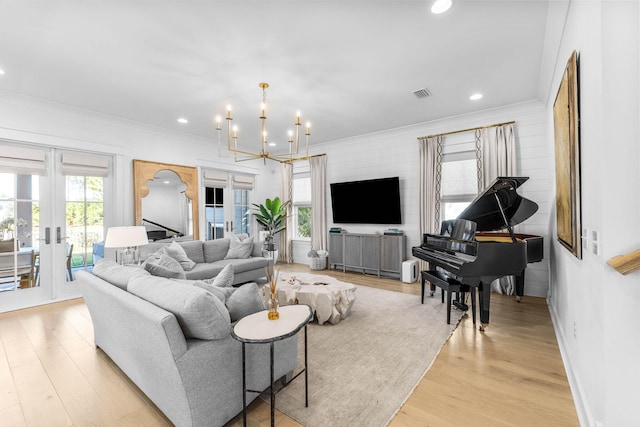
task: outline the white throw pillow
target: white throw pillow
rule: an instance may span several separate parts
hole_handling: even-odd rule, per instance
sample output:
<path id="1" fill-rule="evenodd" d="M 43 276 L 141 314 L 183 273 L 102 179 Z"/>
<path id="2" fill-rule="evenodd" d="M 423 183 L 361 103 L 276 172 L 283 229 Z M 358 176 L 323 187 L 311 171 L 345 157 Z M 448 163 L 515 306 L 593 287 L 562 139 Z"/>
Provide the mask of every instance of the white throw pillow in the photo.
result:
<path id="1" fill-rule="evenodd" d="M 253 248 L 253 237 L 248 237 L 241 241 L 237 236 L 233 235 L 230 240 L 230 245 L 228 253 L 224 259 L 244 259 L 249 258 L 252 252 Z"/>
<path id="2" fill-rule="evenodd" d="M 248 315 L 265 309 L 263 301 L 256 283 L 252 282 L 243 285 L 236 289 L 227 301 L 227 307 L 232 323 Z"/>
<path id="3" fill-rule="evenodd" d="M 196 264 L 196 263 L 188 257 L 184 249 L 181 245 L 174 241 L 169 246 L 165 248 L 168 255 L 180 263 L 180 264 L 185 271 L 191 271 Z"/>
<path id="4" fill-rule="evenodd" d="M 210 282 L 212 285 L 220 287 L 230 287 L 233 285 L 234 277 L 234 268 L 232 264 L 228 264 L 221 270 L 219 274 L 214 277 Z"/>
<path id="5" fill-rule="evenodd" d="M 170 312 L 175 315 L 186 337 L 207 340 L 214 340 L 224 338 L 230 334 L 230 318 L 229 313 L 222 302 L 209 292 L 194 286 L 189 286 L 170 280 L 149 276 L 137 276 L 130 280 L 128 286 L 129 292 L 149 302 Z"/>
<path id="6" fill-rule="evenodd" d="M 162 277 L 180 279 L 185 279 L 186 277 L 184 270 L 178 261 L 177 261 L 165 253 L 161 253 L 158 257 L 158 251 L 156 253 L 150 256 L 143 264 L 143 268 L 153 275 Z"/>
<path id="7" fill-rule="evenodd" d="M 218 298 L 222 303 L 226 304 L 229 298 L 233 293 L 236 289 L 232 287 L 221 287 L 215 286 L 204 281 L 196 281 L 191 284 L 205 290 L 209 292 Z"/>

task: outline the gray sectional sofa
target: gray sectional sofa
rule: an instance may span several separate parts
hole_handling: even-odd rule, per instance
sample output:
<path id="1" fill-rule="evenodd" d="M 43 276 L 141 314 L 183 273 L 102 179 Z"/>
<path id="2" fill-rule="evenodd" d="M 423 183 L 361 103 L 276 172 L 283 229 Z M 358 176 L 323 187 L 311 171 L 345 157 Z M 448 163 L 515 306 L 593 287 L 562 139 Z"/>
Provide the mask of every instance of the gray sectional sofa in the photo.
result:
<path id="1" fill-rule="evenodd" d="M 153 276 L 139 266 L 121 266 L 110 260 L 103 260 L 93 268 L 95 274 L 82 271 L 77 272 L 77 282 L 81 289 L 92 319 L 94 330 L 94 341 L 176 426 L 222 426 L 242 411 L 242 346 L 230 334 L 233 322 L 225 304 L 206 290 L 183 281 Z M 247 387 L 256 390 L 266 390 L 269 385 L 269 344 L 247 344 Z M 275 343 L 275 376 L 279 378 L 291 373 L 296 366 L 298 350 L 297 336 Z M 252 282 L 236 289 L 228 288 L 232 293 L 229 301 L 244 290 L 257 293 L 257 286 Z M 240 303 L 256 296 L 245 292 L 240 299 Z M 248 393 L 248 403 L 256 398 L 257 394 Z"/>
<path id="2" fill-rule="evenodd" d="M 188 258 L 196 263 L 192 268 L 184 271 L 184 278 L 194 280 L 214 278 L 227 264 L 232 264 L 234 268 L 234 285 L 254 281 L 265 276 L 265 269 L 271 261 L 262 255 L 262 244 L 258 242 L 248 242 L 250 247 L 245 251 L 239 246 L 243 243 L 237 243 L 234 236 L 234 240 L 228 238 L 205 241 L 179 241 L 175 242 L 183 248 Z M 163 247 L 169 247 L 173 242 L 150 243 L 139 248 L 141 261 L 144 261 Z M 238 251 L 229 250 L 239 247 Z"/>

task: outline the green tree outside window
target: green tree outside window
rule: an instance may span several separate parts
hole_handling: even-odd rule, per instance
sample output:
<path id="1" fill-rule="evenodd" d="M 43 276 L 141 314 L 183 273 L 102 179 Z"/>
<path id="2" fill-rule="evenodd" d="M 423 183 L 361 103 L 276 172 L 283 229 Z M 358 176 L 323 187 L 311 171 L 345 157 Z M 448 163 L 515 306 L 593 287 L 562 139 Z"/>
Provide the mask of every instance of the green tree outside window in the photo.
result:
<path id="1" fill-rule="evenodd" d="M 298 207 L 298 217 L 297 226 L 298 236 L 300 237 L 311 238 L 311 207 Z"/>

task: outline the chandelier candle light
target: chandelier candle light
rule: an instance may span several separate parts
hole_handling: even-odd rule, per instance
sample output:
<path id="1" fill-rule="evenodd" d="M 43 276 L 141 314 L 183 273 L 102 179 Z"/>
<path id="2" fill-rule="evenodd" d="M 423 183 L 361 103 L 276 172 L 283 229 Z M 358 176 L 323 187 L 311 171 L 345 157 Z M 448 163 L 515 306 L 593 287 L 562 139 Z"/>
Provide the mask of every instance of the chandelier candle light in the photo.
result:
<path id="1" fill-rule="evenodd" d="M 299 160 L 306 160 L 309 158 L 308 149 L 311 123 L 307 122 L 305 136 L 306 142 L 306 146 L 304 155 L 299 155 L 301 118 L 299 110 L 296 114 L 295 123 L 295 141 L 293 131 L 289 129 L 288 133 L 289 153 L 277 155 L 269 153 L 267 148 L 269 144 L 267 140 L 266 119 L 266 90 L 270 84 L 263 82 L 258 85 L 262 89 L 263 95 L 260 112 L 261 128 L 261 151 L 256 153 L 245 150 L 238 149 L 237 141 L 238 127 L 231 125 L 232 117 L 231 111 L 232 111 L 231 105 L 227 105 L 227 114 L 225 119 L 227 122 L 227 150 L 234 153 L 234 160 L 237 162 L 262 158 L 266 163 L 266 159 L 277 161 L 281 163 L 289 163 Z M 220 116 L 216 116 L 216 129 L 218 136 L 218 146 L 220 151 L 221 144 L 222 120 Z"/>

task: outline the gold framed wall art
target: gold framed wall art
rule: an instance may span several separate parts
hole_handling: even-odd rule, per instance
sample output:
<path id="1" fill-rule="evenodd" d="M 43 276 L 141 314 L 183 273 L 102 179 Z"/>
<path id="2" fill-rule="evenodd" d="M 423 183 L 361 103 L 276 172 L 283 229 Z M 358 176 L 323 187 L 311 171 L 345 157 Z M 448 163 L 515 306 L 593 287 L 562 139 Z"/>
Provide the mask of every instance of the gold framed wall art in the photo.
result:
<path id="1" fill-rule="evenodd" d="M 580 142 L 578 54 L 574 50 L 569 59 L 557 93 L 553 108 L 556 176 L 556 201 L 557 235 L 558 241 L 574 255 L 578 258 L 582 258 L 581 235 L 581 191 L 580 168 Z"/>

